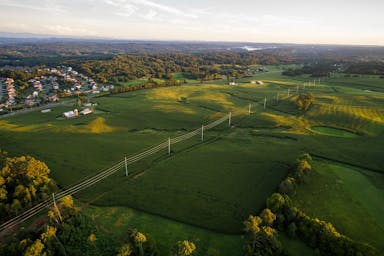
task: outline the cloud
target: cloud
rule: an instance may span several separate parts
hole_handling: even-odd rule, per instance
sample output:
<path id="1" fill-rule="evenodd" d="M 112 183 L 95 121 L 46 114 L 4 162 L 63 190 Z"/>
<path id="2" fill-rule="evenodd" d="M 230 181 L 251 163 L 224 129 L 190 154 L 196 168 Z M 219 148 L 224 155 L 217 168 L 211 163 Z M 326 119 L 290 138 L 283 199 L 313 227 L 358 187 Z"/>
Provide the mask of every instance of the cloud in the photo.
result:
<path id="1" fill-rule="evenodd" d="M 151 9 L 145 14 L 141 16 L 143 17 L 143 18 L 147 20 L 154 20 L 157 15 L 158 17 L 158 12 Z"/>
<path id="2" fill-rule="evenodd" d="M 59 35 L 72 35 L 91 36 L 97 36 L 100 35 L 96 32 L 88 30 L 83 28 L 67 26 L 63 25 L 45 25 L 42 27 L 51 32 L 52 33 Z"/>
<path id="3" fill-rule="evenodd" d="M 197 18 L 197 15 L 183 11 L 174 7 L 162 4 L 157 3 L 147 0 L 132 0 L 130 1 L 136 4 L 157 9 L 159 11 L 166 12 L 164 13 L 173 14 L 181 17 L 196 18 Z"/>
<path id="4" fill-rule="evenodd" d="M 16 8 L 20 8 L 46 12 L 46 11 L 50 12 L 61 13 L 65 13 L 68 11 L 62 6 L 58 5 L 52 1 L 40 1 L 38 5 L 35 3 L 27 3 L 31 1 L 21 1 L 15 0 L 13 1 L 3 0 L 0 2 L 0 6 L 4 6 Z"/>
<path id="5" fill-rule="evenodd" d="M 136 13 L 139 8 L 136 6 L 127 2 L 126 0 L 104 0 L 105 3 L 110 6 L 115 7 L 116 10 L 113 13 L 116 15 L 125 17 L 129 17 Z"/>
<path id="6" fill-rule="evenodd" d="M 6 31 L 13 31 L 17 32 L 21 31 L 25 31 L 29 28 L 28 27 L 26 24 L 22 23 L 4 22 L 1 22 L 0 25 L 0 29 Z"/>
<path id="7" fill-rule="evenodd" d="M 199 17 L 196 13 L 184 11 L 169 5 L 162 4 L 156 3 L 152 1 L 146 0 L 104 0 L 104 3 L 117 9 L 114 13 L 117 15 L 122 16 L 129 17 L 134 14 L 138 14 L 138 16 L 147 20 L 154 20 L 155 17 L 168 17 L 171 15 L 178 18 L 184 18 L 195 19 Z M 141 10 L 141 14 L 137 11 Z"/>

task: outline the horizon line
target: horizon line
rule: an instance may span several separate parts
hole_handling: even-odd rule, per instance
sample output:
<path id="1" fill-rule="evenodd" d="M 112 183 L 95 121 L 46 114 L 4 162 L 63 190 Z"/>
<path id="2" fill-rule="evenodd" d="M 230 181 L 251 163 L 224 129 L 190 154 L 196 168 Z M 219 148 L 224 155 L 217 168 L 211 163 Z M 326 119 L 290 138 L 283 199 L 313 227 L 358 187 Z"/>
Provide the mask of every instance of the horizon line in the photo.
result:
<path id="1" fill-rule="evenodd" d="M 225 40 L 227 41 L 219 40 L 205 40 L 201 39 L 197 40 L 187 39 L 186 40 L 180 39 L 158 39 L 154 38 L 148 39 L 133 38 L 115 37 L 90 36 L 72 35 L 65 35 L 43 34 L 34 33 L 26 32 L 14 32 L 0 31 L 0 39 L 55 39 L 59 40 L 61 39 L 84 40 L 114 41 L 136 41 L 159 42 L 167 42 L 200 43 L 231 43 L 254 44 L 265 44 L 288 45 L 305 45 L 328 46 L 349 46 L 372 47 L 384 47 L 384 45 L 374 44 L 365 44 L 343 43 L 314 43 L 292 42 L 277 42 L 265 41 L 267 42 L 259 41 L 245 41 Z M 8 35 L 1 35 L 3 34 L 10 34 Z"/>

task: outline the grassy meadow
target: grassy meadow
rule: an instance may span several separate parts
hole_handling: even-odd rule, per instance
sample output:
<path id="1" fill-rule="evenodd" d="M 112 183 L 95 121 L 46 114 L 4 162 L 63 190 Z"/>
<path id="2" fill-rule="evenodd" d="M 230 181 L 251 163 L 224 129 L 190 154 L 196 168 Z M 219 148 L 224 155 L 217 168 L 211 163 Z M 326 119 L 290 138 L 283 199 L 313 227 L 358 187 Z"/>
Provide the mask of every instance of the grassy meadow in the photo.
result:
<path id="1" fill-rule="evenodd" d="M 330 221 L 342 232 L 356 239 L 369 242 L 382 249 L 383 217 L 384 210 L 380 205 L 384 180 L 384 168 L 382 157 L 384 138 L 384 108 L 383 79 L 376 77 L 335 77 L 326 79 L 316 86 L 303 88 L 303 83 L 311 79 L 305 76 L 293 78 L 282 76 L 278 67 L 269 67 L 270 72 L 258 73 L 251 78 L 240 78 L 238 86 L 228 86 L 224 80 L 131 92 L 92 99 L 97 104 L 95 114 L 68 120 L 60 117 L 63 112 L 74 108 L 62 106 L 54 108 L 48 113 L 35 112 L 0 120 L 0 136 L 1 146 L 13 155 L 30 154 L 46 162 L 57 184 L 63 188 L 94 174 L 127 156 L 133 155 L 176 136 L 198 128 L 225 115 L 230 111 L 234 114 L 231 127 L 224 123 L 206 132 L 202 143 L 199 136 L 172 146 L 172 153 L 169 157 L 165 150 L 149 158 L 129 166 L 130 176 L 125 178 L 123 170 L 75 196 L 79 201 L 90 206 L 83 209 L 94 217 L 107 232 L 114 232 L 119 239 L 124 235 L 127 228 L 136 226 L 156 238 L 162 251 L 166 251 L 177 240 L 198 237 L 201 242 L 203 255 L 209 250 L 218 250 L 221 255 L 232 255 L 241 248 L 242 221 L 250 214 L 256 214 L 265 207 L 265 199 L 276 190 L 279 183 L 287 174 L 290 163 L 302 152 L 308 152 L 316 158 L 315 173 L 299 191 L 294 199 L 297 204 L 310 214 Z M 316 97 L 315 102 L 306 113 L 298 112 L 294 104 L 297 85 L 300 92 L 310 92 Z M 301 245 L 284 238 L 288 247 L 295 248 Z M 263 85 L 250 84 L 250 80 L 263 80 Z M 264 98 L 267 98 L 267 108 L 263 108 Z M 370 214 L 369 218 L 362 216 L 367 210 Z M 176 79 L 183 79 L 182 74 L 176 74 Z M 180 101 L 181 97 L 187 98 L 186 102 Z M 327 183 L 332 189 L 323 188 Z M 247 113 L 251 103 L 251 115 Z"/>

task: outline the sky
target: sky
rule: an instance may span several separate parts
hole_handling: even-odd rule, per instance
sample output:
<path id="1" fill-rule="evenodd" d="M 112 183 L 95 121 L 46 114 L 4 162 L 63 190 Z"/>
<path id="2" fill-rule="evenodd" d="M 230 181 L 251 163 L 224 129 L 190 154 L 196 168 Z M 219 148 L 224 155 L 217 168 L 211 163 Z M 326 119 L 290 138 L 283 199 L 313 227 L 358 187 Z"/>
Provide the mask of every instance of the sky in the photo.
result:
<path id="1" fill-rule="evenodd" d="M 62 36 L 96 37 L 122 39 L 217 41 L 267 42 L 286 43 L 384 45 L 384 0 L 236 0 L 80 0 L 0 0 L 0 32 L 29 33 Z"/>

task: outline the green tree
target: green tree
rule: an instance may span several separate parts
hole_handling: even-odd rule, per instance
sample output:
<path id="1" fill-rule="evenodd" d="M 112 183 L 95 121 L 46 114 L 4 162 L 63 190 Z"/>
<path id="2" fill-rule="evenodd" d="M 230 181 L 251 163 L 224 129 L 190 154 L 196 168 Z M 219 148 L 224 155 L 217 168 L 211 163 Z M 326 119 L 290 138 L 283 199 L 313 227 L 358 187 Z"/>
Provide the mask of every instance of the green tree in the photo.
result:
<path id="1" fill-rule="evenodd" d="M 142 233 L 136 230 L 134 230 L 131 235 L 134 241 L 134 242 L 139 249 L 139 254 L 140 256 L 144 256 L 144 253 L 143 244 L 147 242 L 147 237 Z"/>
<path id="2" fill-rule="evenodd" d="M 282 195 L 278 193 L 273 193 L 267 200 L 267 208 L 271 209 L 272 211 L 276 213 L 281 211 L 282 208 L 286 205 L 286 201 L 283 195 Z"/>
<path id="3" fill-rule="evenodd" d="M 118 256 L 130 256 L 132 254 L 133 250 L 132 245 L 130 244 L 123 244 L 120 249 L 117 255 Z"/>
<path id="4" fill-rule="evenodd" d="M 264 209 L 260 215 L 261 219 L 263 220 L 263 224 L 265 225 L 272 226 L 275 220 L 276 220 L 276 216 L 270 209 L 266 208 L 267 209 Z"/>
<path id="5" fill-rule="evenodd" d="M 294 195 L 296 192 L 296 186 L 295 179 L 292 177 L 288 177 L 280 183 L 279 188 L 279 192 L 283 194 L 292 195 Z"/>
<path id="6" fill-rule="evenodd" d="M 297 227 L 295 223 L 293 222 L 289 224 L 287 230 L 288 236 L 292 238 L 295 238 L 296 236 Z"/>
<path id="7" fill-rule="evenodd" d="M 187 240 L 183 240 L 185 241 L 178 241 L 174 247 L 174 256 L 188 256 L 193 255 L 194 251 L 196 250 L 196 246 L 194 243 Z"/>
<path id="8" fill-rule="evenodd" d="M 257 237 L 260 231 L 260 226 L 262 222 L 262 219 L 258 216 L 256 216 L 250 215 L 247 220 L 243 222 L 244 226 L 244 230 L 247 232 L 250 232 L 252 237 L 252 245 L 251 249 L 253 253 L 256 247 Z"/>
<path id="9" fill-rule="evenodd" d="M 298 109 L 304 111 L 308 110 L 308 109 L 315 100 L 314 96 L 312 94 L 308 93 L 303 93 L 305 94 L 301 94 L 296 98 L 295 103 Z"/>
<path id="10" fill-rule="evenodd" d="M 27 248 L 24 254 L 24 256 L 45 256 L 47 255 L 45 251 L 44 253 L 44 245 L 41 241 L 40 239 L 37 239 L 32 245 Z"/>

